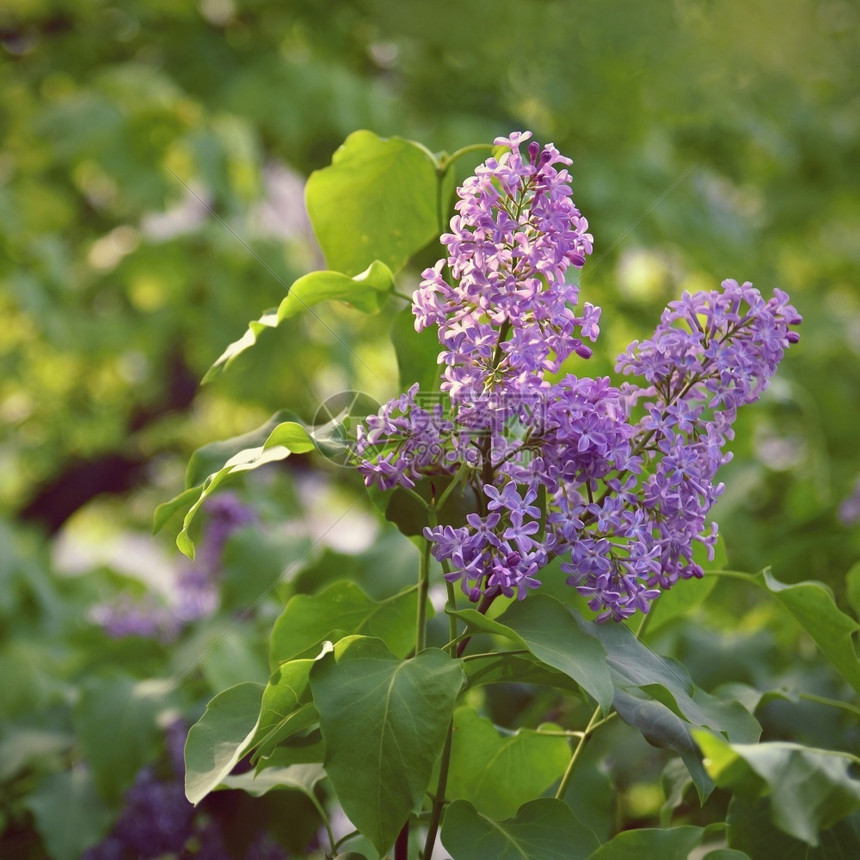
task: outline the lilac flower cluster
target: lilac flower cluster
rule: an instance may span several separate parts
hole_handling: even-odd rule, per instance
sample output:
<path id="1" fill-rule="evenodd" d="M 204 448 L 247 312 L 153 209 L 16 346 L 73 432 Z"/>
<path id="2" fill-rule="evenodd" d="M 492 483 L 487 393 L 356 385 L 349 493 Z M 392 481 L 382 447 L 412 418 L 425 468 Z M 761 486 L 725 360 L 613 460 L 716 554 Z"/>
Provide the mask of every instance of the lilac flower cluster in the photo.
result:
<path id="1" fill-rule="evenodd" d="M 187 623 L 213 614 L 219 607 L 218 575 L 221 565 L 221 557 L 227 540 L 237 529 L 251 521 L 254 513 L 231 494 L 224 494 L 210 500 L 207 506 L 209 521 L 194 562 L 179 573 L 173 602 L 167 606 L 150 593 L 137 600 L 127 594 L 121 594 L 111 601 L 92 607 L 91 618 L 112 637 L 140 636 L 168 642 L 175 638 Z"/>
<path id="2" fill-rule="evenodd" d="M 767 301 L 750 285 L 725 280 L 721 290 L 684 296 L 668 306 L 652 339 L 631 345 L 619 359 L 615 370 L 640 378 L 615 388 L 607 378 L 567 376 L 552 385 L 545 377 L 575 353 L 585 359 L 592 353 L 582 340 L 596 340 L 600 310 L 587 304 L 577 315 L 578 288 L 564 280 L 570 266 L 581 267 L 592 246 L 586 222 L 572 202 L 567 160 L 552 147 L 530 143 L 526 160 L 519 151 L 529 132 L 496 140 L 507 152 L 488 161 L 461 187 L 451 233 L 441 236 L 449 256 L 427 271 L 413 301 L 417 329 L 438 325 L 447 407 L 420 408 L 417 386 L 384 406 L 358 433 L 359 468 L 369 486 L 414 488 L 419 480 L 441 473 L 472 486 L 480 502 L 462 524 L 427 527 L 424 532 L 449 581 L 458 582 L 473 602 L 500 594 L 521 597 L 540 584 L 539 572 L 557 556 L 569 583 L 588 598 L 599 619 L 621 619 L 648 608 L 653 599 L 680 579 L 703 575 L 693 558 L 693 543 L 700 540 L 712 553 L 717 526 L 706 531 L 706 515 L 723 488 L 713 478 L 730 456 L 724 451 L 738 407 L 759 398 L 788 346 L 798 340 L 790 327 L 802 321 L 781 290 Z"/>
<path id="3" fill-rule="evenodd" d="M 86 860 L 111 860 L 129 857 L 154 858 L 173 852 L 181 852 L 193 833 L 194 808 L 185 798 L 183 786 L 178 780 L 160 780 L 152 767 L 146 767 L 137 773 L 134 783 L 124 796 L 124 807 L 111 832 L 96 846 L 88 850 L 84 856 Z"/>
<path id="4" fill-rule="evenodd" d="M 425 410 L 415 402 L 419 387 L 416 383 L 403 395 L 386 403 L 376 415 L 368 416 L 365 424 L 358 427 L 358 450 L 362 453 L 372 448 L 378 449 L 374 459 L 363 461 L 360 467 L 367 478 L 386 490 L 398 485 L 413 488 L 423 472 L 443 459 L 455 424 L 444 418 L 442 403 L 435 404 L 432 411 Z"/>
<path id="5" fill-rule="evenodd" d="M 640 344 L 635 341 L 619 359 L 616 370 L 642 377 L 645 384 L 626 384 L 623 391 L 631 414 L 640 404 L 646 412 L 637 424 L 638 445 L 648 476 L 640 488 L 643 509 L 650 514 L 660 566 L 651 582 L 668 589 L 679 577 L 702 576 L 702 569 L 692 561 L 691 542 L 700 539 L 708 548 L 712 559 L 717 525 L 703 536 L 707 512 L 722 491 L 724 485 L 712 483 L 718 469 L 732 458 L 722 449 L 733 437 L 732 425 L 740 406 L 754 402 L 766 387 L 789 345 L 798 341 L 798 334 L 788 328 L 802 320 L 780 289 L 767 302 L 751 284 L 725 280 L 720 291 L 688 294 L 668 305 L 653 338 Z"/>

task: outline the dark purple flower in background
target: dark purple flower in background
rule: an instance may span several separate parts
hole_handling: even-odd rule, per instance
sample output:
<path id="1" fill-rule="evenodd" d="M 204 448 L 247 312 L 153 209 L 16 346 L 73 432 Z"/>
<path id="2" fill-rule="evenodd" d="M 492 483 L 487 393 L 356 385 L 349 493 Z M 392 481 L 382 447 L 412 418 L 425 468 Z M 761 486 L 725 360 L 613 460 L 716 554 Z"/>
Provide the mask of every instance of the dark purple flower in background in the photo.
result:
<path id="1" fill-rule="evenodd" d="M 148 594 L 138 599 L 124 593 L 118 595 L 111 601 L 96 605 L 91 612 L 91 619 L 101 627 L 113 638 L 136 636 L 155 639 L 166 642 L 174 638 L 178 630 L 178 624 L 171 610 L 153 595 Z"/>
<path id="2" fill-rule="evenodd" d="M 230 493 L 209 499 L 206 508 L 209 518 L 196 558 L 178 573 L 173 599 L 167 604 L 150 592 L 139 599 L 123 593 L 109 601 L 93 607 L 90 618 L 112 637 L 139 636 L 158 639 L 167 642 L 175 638 L 186 624 L 200 618 L 211 616 L 219 607 L 219 578 L 221 570 L 221 559 L 227 540 L 240 528 L 254 519 L 253 511 Z"/>
<path id="3" fill-rule="evenodd" d="M 173 772 L 177 777 L 184 778 L 185 770 L 184 749 L 189 727 L 185 720 L 178 718 L 169 722 L 164 731 L 165 749 Z"/>
<path id="4" fill-rule="evenodd" d="M 85 860 L 105 860 L 130 857 L 156 858 L 166 854 L 181 852 L 193 832 L 194 807 L 186 799 L 181 781 L 164 781 L 157 778 L 153 769 L 148 767 L 138 772 L 133 785 L 125 794 L 123 810 L 109 835 L 99 844 L 85 853 Z"/>
<path id="5" fill-rule="evenodd" d="M 693 558 L 693 544 L 700 541 L 712 555 L 717 532 L 706 516 L 724 487 L 714 477 L 731 456 L 725 450 L 738 408 L 760 397 L 788 347 L 799 338 L 791 328 L 802 321 L 782 290 L 766 300 L 751 284 L 725 280 L 721 290 L 685 295 L 668 306 L 652 339 L 632 343 L 615 368 L 633 379 L 616 388 L 608 379 L 568 375 L 553 384 L 546 378 L 574 354 L 586 360 L 599 333 L 600 309 L 587 303 L 578 311 L 579 287 L 565 280 L 570 267 L 581 268 L 593 246 L 587 223 L 572 201 L 567 159 L 553 147 L 529 143 L 525 159 L 519 147 L 532 136 L 526 131 L 495 140 L 508 151 L 484 162 L 459 190 L 451 231 L 440 238 L 449 255 L 425 272 L 412 300 L 417 330 L 438 326 L 443 399 L 430 414 L 417 406 L 418 386 L 383 407 L 359 433 L 359 468 L 369 486 L 414 488 L 421 478 L 441 472 L 472 485 L 480 504 L 461 527 L 446 525 L 423 530 L 449 582 L 458 582 L 472 601 L 498 593 L 521 598 L 540 584 L 539 572 L 552 557 L 561 556 L 568 583 L 588 598 L 599 619 L 624 619 L 636 611 L 648 612 L 650 601 L 679 580 L 703 575 Z"/>
<path id="6" fill-rule="evenodd" d="M 860 477 L 858 477 L 851 493 L 843 499 L 839 507 L 838 513 L 840 521 L 846 526 L 850 526 L 860 522 Z"/>
<path id="7" fill-rule="evenodd" d="M 221 558 L 228 539 L 239 529 L 254 519 L 253 511 L 232 494 L 224 494 L 208 500 L 207 509 L 209 516 L 206 529 L 193 562 L 178 575 L 175 601 L 172 610 L 177 620 L 183 624 L 212 615 L 218 609 L 220 601 L 218 582 L 221 569 Z"/>
<path id="8" fill-rule="evenodd" d="M 156 860 L 163 857 L 196 857 L 202 860 L 234 860 L 235 855 L 227 850 L 223 833 L 216 819 L 206 809 L 206 802 L 196 809 L 186 798 L 184 787 L 185 766 L 183 749 L 188 729 L 184 719 L 175 719 L 165 728 L 165 745 L 172 773 L 157 773 L 155 766 L 147 766 L 138 771 L 133 784 L 124 795 L 122 809 L 109 834 L 99 843 L 84 854 L 83 860 Z M 264 829 L 257 833 L 249 833 L 253 838 L 242 860 L 286 860 L 287 854 Z"/>
<path id="9" fill-rule="evenodd" d="M 226 542 L 239 528 L 252 522 L 255 517 L 253 510 L 232 493 L 224 493 L 207 500 L 206 507 L 208 522 L 195 556 L 196 566 L 213 576 L 219 570 L 222 555 Z"/>
<path id="10" fill-rule="evenodd" d="M 213 817 L 197 809 L 186 799 L 181 776 L 171 779 L 159 779 L 151 766 L 139 771 L 131 788 L 125 793 L 123 809 L 109 834 L 99 843 L 85 852 L 82 860 L 157 860 L 164 857 L 197 857 L 201 860 L 235 860 L 235 855 L 228 851 L 221 828 Z M 287 854 L 266 831 L 255 834 L 242 860 L 286 860 Z"/>

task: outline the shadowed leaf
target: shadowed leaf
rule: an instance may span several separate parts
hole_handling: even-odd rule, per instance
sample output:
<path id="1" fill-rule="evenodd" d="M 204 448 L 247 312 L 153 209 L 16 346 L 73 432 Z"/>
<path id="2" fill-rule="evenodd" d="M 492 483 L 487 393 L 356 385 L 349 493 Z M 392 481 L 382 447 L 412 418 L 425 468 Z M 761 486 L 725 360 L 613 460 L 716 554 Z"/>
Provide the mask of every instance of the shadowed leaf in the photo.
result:
<path id="1" fill-rule="evenodd" d="M 779 582 L 766 570 L 760 577 L 769 592 L 782 604 L 810 635 L 825 656 L 850 684 L 860 694 L 860 664 L 851 635 L 860 627 L 859 623 L 838 609 L 830 589 L 822 583 L 811 581 L 789 585 Z"/>
<path id="2" fill-rule="evenodd" d="M 593 833 L 576 819 L 570 808 L 559 799 L 542 798 L 530 802 L 521 807 L 515 817 L 500 821 L 482 815 L 467 801 L 457 800 L 446 809 L 441 832 L 442 843 L 456 860 L 583 860 L 589 858 L 599 844 Z"/>
<path id="3" fill-rule="evenodd" d="M 849 760 L 838 754 L 793 743 L 731 744 L 707 732 L 695 731 L 694 736 L 705 756 L 705 768 L 718 785 L 731 790 L 744 799 L 752 800 L 765 796 L 769 798 L 771 821 L 782 831 L 813 846 L 819 845 L 819 832 L 860 809 L 860 782 L 849 775 Z"/>
<path id="4" fill-rule="evenodd" d="M 333 583 L 318 594 L 293 596 L 275 624 L 270 643 L 270 659 L 273 666 L 318 650 L 319 644 L 325 640 L 352 634 L 361 634 L 382 639 L 391 651 L 402 657 L 408 653 L 414 643 L 417 590 L 412 588 L 381 602 L 372 601 L 355 582 L 343 580 Z"/>
<path id="5" fill-rule="evenodd" d="M 240 759 L 249 741 L 253 738 L 257 725 L 261 699 L 264 689 L 263 685 L 254 683 L 243 683 L 230 688 L 215 696 L 209 703 L 203 716 L 190 729 L 185 748 L 185 760 L 186 766 L 185 789 L 188 800 L 195 805 L 220 784 Z"/>

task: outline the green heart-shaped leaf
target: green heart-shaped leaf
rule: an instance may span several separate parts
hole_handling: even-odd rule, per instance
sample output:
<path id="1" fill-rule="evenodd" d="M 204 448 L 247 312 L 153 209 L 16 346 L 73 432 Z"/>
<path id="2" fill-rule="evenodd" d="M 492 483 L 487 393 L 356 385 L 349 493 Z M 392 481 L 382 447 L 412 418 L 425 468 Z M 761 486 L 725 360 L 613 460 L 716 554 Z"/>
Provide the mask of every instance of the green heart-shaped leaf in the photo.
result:
<path id="1" fill-rule="evenodd" d="M 541 734 L 535 730 L 521 729 L 513 734 L 501 735 L 489 719 L 481 717 L 472 707 L 460 707 L 454 713 L 452 744 L 446 795 L 450 800 L 466 799 L 484 814 L 500 818 L 514 816 L 521 805 L 540 795 L 562 776 L 570 759 L 570 749 L 566 737 Z"/>
<path id="2" fill-rule="evenodd" d="M 380 640 L 358 636 L 339 641 L 334 652 L 317 663 L 311 673 L 311 685 L 326 749 L 324 766 L 345 812 L 361 833 L 370 839 L 381 853 L 390 847 L 411 812 L 420 809 L 434 764 L 441 751 L 463 677 L 462 664 L 440 650 L 428 649 L 409 660 L 399 660 Z"/>

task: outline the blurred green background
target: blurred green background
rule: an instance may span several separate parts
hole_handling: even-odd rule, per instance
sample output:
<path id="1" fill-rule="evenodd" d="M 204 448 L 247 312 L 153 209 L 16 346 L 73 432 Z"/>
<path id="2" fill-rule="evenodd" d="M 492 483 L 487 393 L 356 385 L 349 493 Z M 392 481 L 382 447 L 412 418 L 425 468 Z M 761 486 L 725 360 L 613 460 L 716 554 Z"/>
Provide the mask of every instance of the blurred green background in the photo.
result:
<path id="1" fill-rule="evenodd" d="M 770 564 L 781 580 L 823 579 L 848 608 L 845 574 L 860 557 L 860 525 L 846 505 L 860 473 L 860 7 L 852 0 L 678 0 L 672 2 L 541 0 L 402 0 L 246 0 L 6 0 L 0 13 L 0 642 L 11 724 L 35 711 L 69 706 L 77 680 L 96 670 L 85 620 L 91 602 L 129 586 L 129 544 L 113 547 L 117 533 L 145 543 L 154 506 L 179 492 L 187 456 L 199 445 L 249 430 L 284 405 L 309 420 L 326 396 L 355 387 L 381 400 L 396 394 L 397 382 L 387 329 L 390 313 L 368 318 L 341 307 L 290 320 L 210 386 L 197 387 L 208 366 L 263 310 L 278 303 L 294 278 L 323 264 L 303 211 L 303 183 L 355 128 L 408 137 L 447 152 L 520 128 L 573 157 L 575 201 L 591 223 L 596 250 L 582 277 L 583 299 L 603 307 L 603 333 L 591 366 L 602 374 L 631 339 L 648 337 L 664 304 L 685 289 L 712 289 L 727 276 L 789 291 L 804 320 L 800 336 L 763 401 L 741 416 L 717 517 L 731 567 L 752 572 Z M 231 579 L 235 606 L 248 605 L 314 534 L 314 513 L 337 488 L 308 482 L 309 462 L 300 457 L 281 470 L 282 485 L 253 489 L 274 533 L 243 595 L 241 563 Z M 241 677 L 241 666 L 265 666 L 254 654 L 210 661 L 201 696 Z M 439 256 L 434 245 L 398 281 L 403 293 L 415 289 L 419 268 Z M 159 535 L 153 568 L 177 563 L 169 535 Z M 137 678 L 165 658 L 135 654 Z M 285 510 L 302 511 L 298 528 L 277 531 Z M 376 545 L 396 559 L 398 540 L 386 532 Z M 747 594 L 724 599 L 735 617 Z"/>

